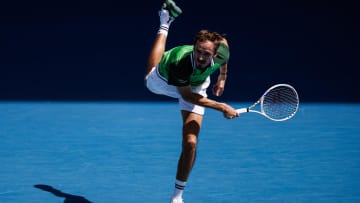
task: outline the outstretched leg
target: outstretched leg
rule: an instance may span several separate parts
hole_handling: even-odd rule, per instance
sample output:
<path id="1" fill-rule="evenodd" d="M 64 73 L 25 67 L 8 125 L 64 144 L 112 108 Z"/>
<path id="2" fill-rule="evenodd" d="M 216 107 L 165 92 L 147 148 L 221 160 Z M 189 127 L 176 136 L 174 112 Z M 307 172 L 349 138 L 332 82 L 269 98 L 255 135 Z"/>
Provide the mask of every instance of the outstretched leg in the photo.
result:
<path id="1" fill-rule="evenodd" d="M 196 152 L 198 137 L 200 130 L 202 122 L 203 116 L 195 113 L 182 110 L 183 126 L 183 130 L 182 151 L 179 160 L 177 170 L 175 188 L 174 193 L 172 199 L 182 200 L 182 194 L 191 171 L 194 165 L 196 156 Z"/>
<path id="2" fill-rule="evenodd" d="M 182 113 L 183 121 L 183 133 L 182 148 L 182 152 L 179 161 L 177 175 L 177 179 L 183 181 L 187 181 L 188 178 L 194 164 L 196 156 L 196 150 L 198 137 L 200 130 L 203 116 L 192 112 L 184 111 L 183 109 Z"/>

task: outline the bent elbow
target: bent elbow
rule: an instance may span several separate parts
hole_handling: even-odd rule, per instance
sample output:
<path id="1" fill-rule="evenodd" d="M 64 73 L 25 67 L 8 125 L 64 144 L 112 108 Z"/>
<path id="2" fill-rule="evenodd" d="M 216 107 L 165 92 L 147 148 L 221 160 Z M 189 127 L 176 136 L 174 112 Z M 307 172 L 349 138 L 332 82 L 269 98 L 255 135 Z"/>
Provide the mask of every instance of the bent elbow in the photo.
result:
<path id="1" fill-rule="evenodd" d="M 187 95 L 182 95 L 182 97 L 185 101 L 193 103 L 194 102 L 194 98 L 193 95 L 189 94 L 185 94 Z"/>
<path id="2" fill-rule="evenodd" d="M 186 101 L 197 105 L 201 105 L 201 100 L 203 97 L 204 96 L 194 93 L 190 94 L 184 95 L 181 97 Z"/>

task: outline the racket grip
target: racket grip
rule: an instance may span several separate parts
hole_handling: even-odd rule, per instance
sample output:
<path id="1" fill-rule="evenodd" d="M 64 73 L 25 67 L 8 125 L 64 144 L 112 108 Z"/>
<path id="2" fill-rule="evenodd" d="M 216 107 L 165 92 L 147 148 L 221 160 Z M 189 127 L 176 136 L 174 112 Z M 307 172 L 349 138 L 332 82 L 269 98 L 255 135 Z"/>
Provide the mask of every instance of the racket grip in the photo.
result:
<path id="1" fill-rule="evenodd" d="M 249 109 L 247 108 L 239 108 L 241 109 L 236 109 L 237 113 L 239 113 L 240 114 L 249 112 Z"/>

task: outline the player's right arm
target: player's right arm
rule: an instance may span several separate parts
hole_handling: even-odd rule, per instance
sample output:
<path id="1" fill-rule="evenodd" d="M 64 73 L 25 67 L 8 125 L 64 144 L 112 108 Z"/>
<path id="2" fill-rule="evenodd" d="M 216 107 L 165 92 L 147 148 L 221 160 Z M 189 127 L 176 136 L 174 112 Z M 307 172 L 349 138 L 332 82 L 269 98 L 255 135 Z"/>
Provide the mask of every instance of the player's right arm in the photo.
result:
<path id="1" fill-rule="evenodd" d="M 219 111 L 223 113 L 225 118 L 229 118 L 227 119 L 233 118 L 239 116 L 235 109 L 225 103 L 218 102 L 202 96 L 202 95 L 197 94 L 192 92 L 191 87 L 190 85 L 186 86 L 178 86 L 177 88 L 183 99 L 196 105 L 199 105 L 205 107 L 214 109 Z"/>

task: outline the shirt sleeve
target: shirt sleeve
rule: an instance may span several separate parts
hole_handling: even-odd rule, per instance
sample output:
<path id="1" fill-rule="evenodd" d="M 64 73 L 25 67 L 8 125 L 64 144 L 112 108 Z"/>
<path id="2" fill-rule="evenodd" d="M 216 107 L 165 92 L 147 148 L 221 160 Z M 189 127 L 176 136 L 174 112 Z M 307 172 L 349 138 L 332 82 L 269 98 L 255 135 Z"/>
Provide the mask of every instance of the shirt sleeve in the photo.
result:
<path id="1" fill-rule="evenodd" d="M 229 59 L 230 55 L 229 49 L 224 43 L 220 43 L 217 51 L 218 52 L 216 57 L 214 58 L 214 62 L 222 65 L 227 63 Z"/>

